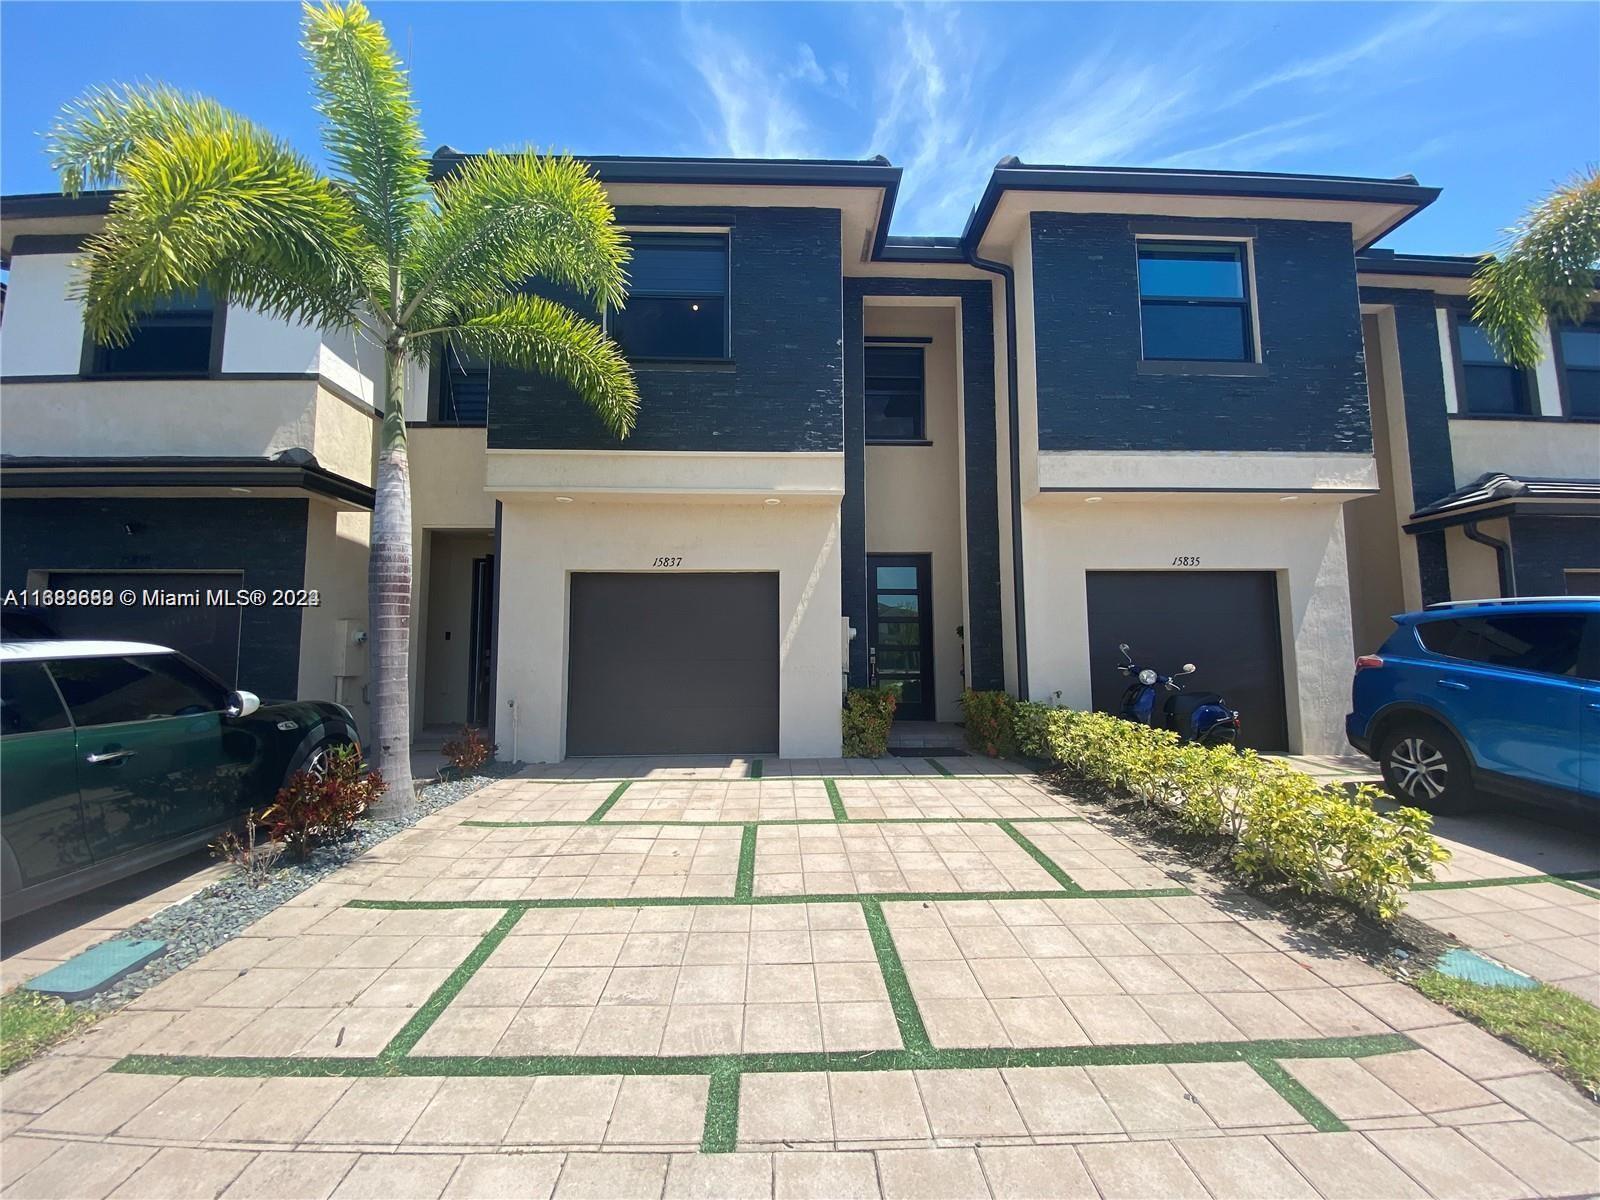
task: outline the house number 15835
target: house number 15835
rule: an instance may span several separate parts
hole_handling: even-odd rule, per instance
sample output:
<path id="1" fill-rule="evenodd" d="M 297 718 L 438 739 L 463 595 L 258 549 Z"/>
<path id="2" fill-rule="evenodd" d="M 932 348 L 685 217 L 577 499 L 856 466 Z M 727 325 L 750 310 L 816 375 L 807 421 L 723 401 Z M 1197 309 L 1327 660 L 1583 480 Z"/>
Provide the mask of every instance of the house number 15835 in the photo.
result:
<path id="1" fill-rule="evenodd" d="M 656 557 L 652 565 L 655 567 L 677 567 L 681 566 L 683 560 L 681 556 L 675 556 L 671 557 Z"/>
<path id="2" fill-rule="evenodd" d="M 1172 561 L 1172 565 L 1189 567 L 1198 566 L 1202 563 L 1199 556 L 1175 556 Z"/>

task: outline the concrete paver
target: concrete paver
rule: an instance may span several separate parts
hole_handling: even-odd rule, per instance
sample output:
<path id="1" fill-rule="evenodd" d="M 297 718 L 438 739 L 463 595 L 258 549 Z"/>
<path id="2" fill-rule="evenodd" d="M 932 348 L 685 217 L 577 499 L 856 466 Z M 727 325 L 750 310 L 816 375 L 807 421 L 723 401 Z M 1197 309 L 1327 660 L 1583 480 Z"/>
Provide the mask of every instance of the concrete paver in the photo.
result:
<path id="1" fill-rule="evenodd" d="M 765 764 L 759 781 L 722 764 L 571 764 L 493 783 L 365 856 L 3 1085 L 6 1195 L 613 1196 L 1490 1196 L 1594 1191 L 1600 1128 L 1595 1107 L 1523 1055 L 1198 873 L 1178 882 L 1134 845 L 1095 825 L 1094 809 L 1048 791 L 1026 773 L 974 759 L 937 759 L 949 775 L 918 759 L 804 779 L 836 764 Z M 1556 954 L 1584 948 L 1581 908 L 1526 885 L 1424 892 L 1467 904 L 1445 910 Z M 162 1056 L 227 1060 L 221 1071 Z"/>

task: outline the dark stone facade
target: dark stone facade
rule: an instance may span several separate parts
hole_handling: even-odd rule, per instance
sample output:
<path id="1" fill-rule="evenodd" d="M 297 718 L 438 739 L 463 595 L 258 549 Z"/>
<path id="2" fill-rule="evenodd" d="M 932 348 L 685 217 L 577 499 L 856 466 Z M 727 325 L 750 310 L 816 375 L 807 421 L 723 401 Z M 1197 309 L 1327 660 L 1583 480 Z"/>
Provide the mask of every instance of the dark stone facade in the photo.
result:
<path id="1" fill-rule="evenodd" d="M 624 207 L 617 214 L 623 224 L 730 226 L 730 360 L 725 362 L 643 362 L 635 365 L 642 402 L 633 435 L 619 442 L 569 389 L 537 374 L 499 370 L 491 377 L 488 427 L 490 448 L 512 448 L 746 452 L 839 451 L 843 445 L 842 397 L 841 214 L 836 209 Z"/>
<path id="2" fill-rule="evenodd" d="M 1555 596 L 1567 594 L 1567 587 L 1564 573 L 1566 569 L 1600 570 L 1600 516 L 1545 517 L 1517 515 L 1510 519 L 1510 537 L 1518 594 L 1526 596 Z"/>
<path id="3" fill-rule="evenodd" d="M 1354 260 L 1349 226 L 1334 223 L 1261 220 L 1229 230 L 1253 238 L 1252 269 L 1265 374 L 1255 376 L 1140 373 L 1141 343 L 1136 235 L 1159 237 L 1161 233 L 1214 234 L 1216 223 L 1164 217 L 1155 229 L 1148 220 L 1113 214 L 1034 213 L 1031 217 L 1040 450 L 1049 450 L 1368 452 L 1372 443 Z"/>
<path id="4" fill-rule="evenodd" d="M 262 589 L 316 587 L 318 581 L 304 578 L 309 500 L 302 499 L 18 498 L 0 501 L 0 589 L 26 588 L 30 571 L 243 571 L 241 587 Z M 298 693 L 301 611 L 298 607 L 251 606 L 240 610 L 239 685 L 270 698 L 294 698 Z M 118 637 L 115 608 L 110 608 L 103 636 Z"/>

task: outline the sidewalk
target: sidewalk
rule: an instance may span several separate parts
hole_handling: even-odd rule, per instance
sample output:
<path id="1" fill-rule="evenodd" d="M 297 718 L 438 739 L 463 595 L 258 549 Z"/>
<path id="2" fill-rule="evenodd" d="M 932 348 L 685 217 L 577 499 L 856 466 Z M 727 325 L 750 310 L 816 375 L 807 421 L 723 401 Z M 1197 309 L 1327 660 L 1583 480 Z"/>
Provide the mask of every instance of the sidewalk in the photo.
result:
<path id="1" fill-rule="evenodd" d="M 628 776 L 576 777 L 573 765 L 494 783 L 382 845 L 4 1085 L 3 1187 L 9 1196 L 1101 1196 L 1524 1196 L 1585 1194 L 1600 1189 L 1600 1111 L 1530 1059 L 1207 877 L 1172 879 L 1137 848 L 1095 826 L 1096 809 L 1047 792 L 1030 775 L 978 759 L 936 759 L 886 777 L 811 776 L 800 764 L 765 763 L 759 780 L 672 764 L 636 764 Z"/>

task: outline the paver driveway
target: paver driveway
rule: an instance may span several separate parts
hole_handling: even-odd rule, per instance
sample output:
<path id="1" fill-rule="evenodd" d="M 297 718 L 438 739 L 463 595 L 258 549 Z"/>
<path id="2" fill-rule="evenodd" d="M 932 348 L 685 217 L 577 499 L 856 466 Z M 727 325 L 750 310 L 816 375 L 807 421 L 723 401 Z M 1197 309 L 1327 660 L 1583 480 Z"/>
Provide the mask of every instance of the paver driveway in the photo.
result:
<path id="1" fill-rule="evenodd" d="M 4 1085 L 6 1196 L 1098 1196 L 1562 1196 L 1600 1191 L 1600 1112 L 1529 1059 L 1204 877 L 1173 878 L 1094 822 L 1094 809 L 1048 793 L 1028 776 L 951 758 L 893 765 L 888 776 L 806 778 L 830 764 L 772 765 L 758 781 L 687 769 L 676 778 L 516 778 L 495 783 L 386 843 Z"/>

